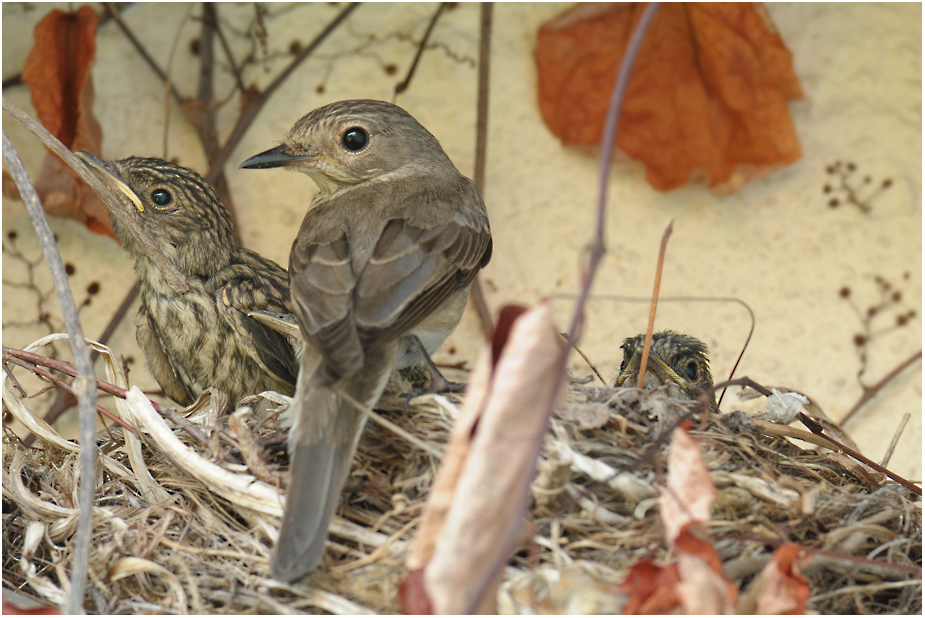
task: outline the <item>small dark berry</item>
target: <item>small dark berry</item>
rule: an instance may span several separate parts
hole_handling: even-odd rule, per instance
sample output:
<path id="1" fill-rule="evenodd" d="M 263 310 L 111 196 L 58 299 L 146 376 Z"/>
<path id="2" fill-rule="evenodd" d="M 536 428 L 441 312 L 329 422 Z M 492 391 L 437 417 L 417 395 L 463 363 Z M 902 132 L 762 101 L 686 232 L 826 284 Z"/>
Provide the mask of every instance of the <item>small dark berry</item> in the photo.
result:
<path id="1" fill-rule="evenodd" d="M 849 287 L 845 286 L 840 289 L 839 294 L 842 298 L 846 298 L 850 297 L 851 293 L 851 289 Z"/>
<path id="2" fill-rule="evenodd" d="M 97 294 L 100 290 L 100 284 L 97 282 L 91 282 L 87 288 L 87 293 L 92 296 Z"/>
<path id="3" fill-rule="evenodd" d="M 827 184 L 823 186 L 823 192 L 824 194 L 828 194 L 831 190 L 831 186 Z"/>
<path id="4" fill-rule="evenodd" d="M 887 178 L 889 179 L 885 179 L 882 183 L 882 187 L 885 188 L 889 188 L 892 184 L 892 179 Z"/>
<path id="5" fill-rule="evenodd" d="M 14 230 L 10 230 L 7 235 L 8 237 L 11 241 L 16 239 L 18 235 L 16 231 Z"/>
<path id="6" fill-rule="evenodd" d="M 851 172 L 855 171 L 856 167 L 854 163 L 853 162 L 849 162 L 847 165 L 847 169 L 850 173 Z"/>
<path id="7" fill-rule="evenodd" d="M 455 355 L 457 351 L 455 347 L 451 347 L 446 351 L 451 355 Z"/>
<path id="8" fill-rule="evenodd" d="M 914 318 L 917 314 L 918 313 L 914 310 L 911 310 L 906 314 L 909 319 L 910 319 Z"/>
<path id="9" fill-rule="evenodd" d="M 3 412 L 3 424 L 6 425 L 12 423 L 13 419 L 13 416 L 11 412 L 7 410 Z"/>
<path id="10" fill-rule="evenodd" d="M 396 74 L 398 69 L 396 65 L 392 64 L 389 64 L 384 67 L 384 70 L 387 75 L 391 76 Z"/>
<path id="11" fill-rule="evenodd" d="M 825 168 L 826 173 L 829 174 L 833 174 L 835 170 L 834 168 L 835 167 L 830 165 Z"/>
<path id="12" fill-rule="evenodd" d="M 316 88 L 316 92 L 319 94 L 323 94 L 325 90 L 325 88 L 324 84 L 319 84 Z"/>
<path id="13" fill-rule="evenodd" d="M 872 317 L 876 315 L 878 311 L 878 308 L 873 306 L 868 308 L 867 313 L 867 317 Z"/>
<path id="14" fill-rule="evenodd" d="M 834 208 L 836 208 L 839 204 L 839 200 L 836 198 L 832 198 L 828 203 L 829 207 Z"/>
<path id="15" fill-rule="evenodd" d="M 900 302 L 902 298 L 902 295 L 900 291 L 894 291 L 891 297 L 894 303 L 895 302 Z"/>
<path id="16" fill-rule="evenodd" d="M 48 313 L 43 313 L 38 316 L 38 321 L 42 323 L 48 323 L 50 320 L 50 314 Z"/>
<path id="17" fill-rule="evenodd" d="M 298 55 L 303 49 L 302 43 L 297 40 L 293 40 L 290 44 L 289 49 L 290 53 L 294 55 Z"/>
<path id="18" fill-rule="evenodd" d="M 907 271 L 903 273 L 903 277 L 906 281 L 907 280 L 911 277 L 910 272 Z"/>
<path id="19" fill-rule="evenodd" d="M 908 319 L 906 315 L 898 315 L 896 319 L 897 326 L 903 326 L 907 324 Z"/>
<path id="20" fill-rule="evenodd" d="M 65 267 L 65 271 L 68 276 L 72 276 L 74 275 L 76 271 L 75 267 L 71 264 L 66 262 Z"/>
<path id="21" fill-rule="evenodd" d="M 853 340 L 855 345 L 858 347 L 861 347 L 865 345 L 867 341 L 867 337 L 863 334 L 859 333 L 855 335 Z"/>
<path id="22" fill-rule="evenodd" d="M 135 360 L 133 356 L 126 356 L 124 359 L 125 364 L 131 364 L 135 362 Z"/>

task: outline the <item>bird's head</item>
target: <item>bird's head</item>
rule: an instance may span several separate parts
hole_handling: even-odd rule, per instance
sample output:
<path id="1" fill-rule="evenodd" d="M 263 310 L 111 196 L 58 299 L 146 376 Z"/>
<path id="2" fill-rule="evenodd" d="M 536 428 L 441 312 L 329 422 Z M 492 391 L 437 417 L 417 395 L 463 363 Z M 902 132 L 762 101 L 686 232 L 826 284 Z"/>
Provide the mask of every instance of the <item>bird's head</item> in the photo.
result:
<path id="1" fill-rule="evenodd" d="M 708 351 L 706 345 L 696 338 L 673 331 L 668 330 L 653 334 L 649 356 L 648 365 L 643 385 L 643 390 L 652 390 L 665 386 L 669 396 L 677 399 L 694 400 L 713 387 L 713 379 L 709 368 Z M 622 346 L 624 358 L 614 386 L 621 387 L 632 387 L 636 386 L 640 368 L 645 335 L 642 334 L 625 339 Z M 715 402 L 715 397 L 711 395 L 711 400 Z"/>
<path id="2" fill-rule="evenodd" d="M 85 152 L 77 152 L 100 179 L 115 191 L 125 196 L 134 207 L 127 212 L 181 272 L 188 276 L 207 277 L 230 262 L 235 245 L 231 214 L 212 189 L 198 174 L 184 167 L 155 158 L 132 157 L 113 161 L 104 160 Z M 144 251 L 129 231 L 112 215 L 113 227 L 124 248 L 131 253 L 137 266 L 144 256 Z"/>
<path id="3" fill-rule="evenodd" d="M 330 104 L 317 109 L 304 116 L 290 129 L 281 145 L 250 158 L 240 166 L 246 169 L 260 169 L 278 167 L 289 167 L 308 174 L 319 187 L 321 196 L 328 196 L 341 189 L 391 173 L 405 171 L 413 173 L 416 166 L 425 166 L 432 171 L 436 167 L 447 165 L 455 169 L 436 138 L 402 108 L 387 102 L 372 100 L 348 100 Z"/>

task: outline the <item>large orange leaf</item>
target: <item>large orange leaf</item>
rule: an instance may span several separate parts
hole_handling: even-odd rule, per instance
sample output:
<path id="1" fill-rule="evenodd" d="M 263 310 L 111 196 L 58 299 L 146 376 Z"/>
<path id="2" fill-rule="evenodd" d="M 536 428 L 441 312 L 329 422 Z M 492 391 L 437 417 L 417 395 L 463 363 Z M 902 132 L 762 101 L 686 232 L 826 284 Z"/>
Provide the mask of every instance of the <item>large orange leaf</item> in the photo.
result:
<path id="1" fill-rule="evenodd" d="M 703 177 L 712 188 L 734 190 L 759 173 L 795 162 L 802 155 L 787 103 L 803 94 L 792 68 L 792 56 L 761 5 L 742 3 L 672 3 L 662 5 L 642 45 L 629 84 L 615 141 L 621 151 L 645 164 L 650 185 L 666 192 Z M 535 56 L 539 77 L 539 105 L 546 124 L 565 144 L 586 145 L 601 143 L 607 105 L 626 44 L 643 10 L 642 4 L 590 5 L 577 6 L 540 28 Z"/>
<path id="2" fill-rule="evenodd" d="M 101 147 L 101 129 L 92 112 L 94 96 L 90 74 L 95 58 L 95 38 L 99 18 L 89 6 L 83 6 L 73 14 L 54 9 L 38 23 L 34 31 L 35 44 L 26 61 L 21 77 L 30 87 L 32 104 L 41 123 L 71 150 L 83 150 L 99 155 Z M 74 218 L 82 222 L 95 232 L 113 236 L 107 207 L 57 156 L 49 153 L 36 182 L 36 188 L 49 214 Z"/>

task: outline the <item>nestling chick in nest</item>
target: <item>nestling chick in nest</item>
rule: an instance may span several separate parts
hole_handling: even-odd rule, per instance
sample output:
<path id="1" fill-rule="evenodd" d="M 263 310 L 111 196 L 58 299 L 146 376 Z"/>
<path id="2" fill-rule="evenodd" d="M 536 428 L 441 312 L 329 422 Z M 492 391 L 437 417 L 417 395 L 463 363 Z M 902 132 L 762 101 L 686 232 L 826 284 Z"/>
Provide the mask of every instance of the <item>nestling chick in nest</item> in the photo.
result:
<path id="1" fill-rule="evenodd" d="M 653 334 L 642 390 L 651 392 L 662 388 L 668 397 L 676 399 L 694 401 L 702 394 L 713 389 L 713 380 L 709 367 L 708 351 L 706 345 L 697 338 L 669 330 Z M 640 369 L 645 333 L 625 339 L 623 343 L 624 359 L 614 384 L 615 388 L 631 388 L 636 386 Z M 709 396 L 712 409 L 717 410 L 715 395 L 711 392 Z"/>

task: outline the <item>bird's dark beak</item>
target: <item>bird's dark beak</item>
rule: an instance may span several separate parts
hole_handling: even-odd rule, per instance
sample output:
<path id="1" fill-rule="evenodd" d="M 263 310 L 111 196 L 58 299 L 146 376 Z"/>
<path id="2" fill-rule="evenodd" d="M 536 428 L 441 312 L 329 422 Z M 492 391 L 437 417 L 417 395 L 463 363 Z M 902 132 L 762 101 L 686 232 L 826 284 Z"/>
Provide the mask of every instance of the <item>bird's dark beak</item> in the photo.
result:
<path id="1" fill-rule="evenodd" d="M 286 152 L 288 146 L 284 144 L 266 151 L 250 158 L 241 164 L 239 168 L 246 169 L 264 169 L 291 166 L 307 160 L 313 160 L 315 157 L 304 155 L 293 155 Z"/>
<path id="2" fill-rule="evenodd" d="M 75 153 L 103 182 L 107 184 L 113 189 L 121 193 L 133 203 L 139 212 L 144 212 L 144 207 L 140 199 L 135 193 L 122 179 L 120 173 L 113 163 L 101 159 L 90 153 L 83 151 L 76 151 Z"/>

